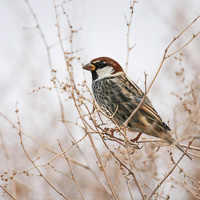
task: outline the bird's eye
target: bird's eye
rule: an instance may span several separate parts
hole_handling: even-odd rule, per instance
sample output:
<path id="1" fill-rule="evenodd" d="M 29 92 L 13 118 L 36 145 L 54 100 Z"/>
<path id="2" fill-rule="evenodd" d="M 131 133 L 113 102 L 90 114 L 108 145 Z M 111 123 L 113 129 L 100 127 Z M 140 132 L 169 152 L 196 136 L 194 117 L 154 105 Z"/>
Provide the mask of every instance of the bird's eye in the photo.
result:
<path id="1" fill-rule="evenodd" d="M 105 63 L 103 62 L 98 62 L 98 66 L 99 68 L 103 68 L 105 65 Z"/>

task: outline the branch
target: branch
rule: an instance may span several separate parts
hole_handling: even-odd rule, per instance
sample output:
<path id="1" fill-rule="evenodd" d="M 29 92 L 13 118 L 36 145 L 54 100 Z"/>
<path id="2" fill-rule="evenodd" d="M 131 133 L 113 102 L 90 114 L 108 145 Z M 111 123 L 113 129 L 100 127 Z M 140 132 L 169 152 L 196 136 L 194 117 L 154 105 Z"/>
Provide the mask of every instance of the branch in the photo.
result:
<path id="1" fill-rule="evenodd" d="M 125 73 L 127 73 L 128 66 L 129 60 L 130 51 L 134 48 L 136 44 L 131 47 L 130 46 L 130 32 L 132 21 L 134 10 L 134 8 L 135 0 L 133 0 L 132 4 L 130 6 L 131 12 L 129 22 L 126 17 L 125 15 L 125 19 L 128 27 L 127 32 L 127 57 L 126 64 Z"/>
<path id="2" fill-rule="evenodd" d="M 1 187 L 4 191 L 6 193 L 14 200 L 16 200 L 4 187 L 0 185 L 0 189 Z"/>
<path id="3" fill-rule="evenodd" d="M 190 142 L 189 143 L 187 148 L 178 161 L 170 171 L 164 178 L 157 186 L 153 191 L 149 197 L 148 200 L 151 200 L 151 198 L 155 193 L 161 186 L 169 176 L 171 173 L 172 175 L 172 173 L 177 166 L 183 158 L 187 153 L 188 150 L 190 146 L 194 140 L 195 138 Z"/>
<path id="4" fill-rule="evenodd" d="M 194 34 L 193 35 L 193 36 L 185 45 L 178 49 L 174 52 L 166 56 L 166 59 L 170 57 L 183 49 L 190 43 L 192 42 L 192 40 L 196 38 L 198 34 L 199 36 L 200 32 L 200 30 L 198 33 Z"/>
<path id="5" fill-rule="evenodd" d="M 169 44 L 165 50 L 163 57 L 163 58 L 159 67 L 156 73 L 156 74 L 153 79 L 147 91 L 147 93 L 148 93 L 153 84 L 161 69 L 165 60 L 171 56 L 171 55 L 167 57 L 168 56 L 166 56 L 169 48 L 184 32 L 194 23 L 200 18 L 200 14 L 197 18 L 194 18 L 196 19 L 192 21 L 180 34 L 172 40 L 170 44 Z M 185 45 L 186 47 L 194 38 L 194 37 Z M 198 32 L 197 36 L 199 34 Z M 178 52 L 177 50 L 176 54 Z M 173 56 L 175 54 L 174 52 Z"/>
<path id="6" fill-rule="evenodd" d="M 19 126 L 19 132 L 18 132 L 20 139 L 20 143 L 25 154 L 28 159 L 33 165 L 38 172 L 41 177 L 45 180 L 48 185 L 52 187 L 55 191 L 65 199 L 68 200 L 70 200 L 70 198 L 69 198 L 63 194 L 53 186 L 41 172 L 38 168 L 34 162 L 30 157 L 25 148 L 23 143 L 22 136 L 21 125 L 18 113 L 19 111 L 17 107 L 17 103 L 16 106 L 16 110 L 15 110 L 18 122 L 17 120 L 17 122 Z"/>
<path id="7" fill-rule="evenodd" d="M 66 153 L 63 154 L 66 160 L 69 167 L 72 178 L 77 187 L 78 190 L 80 194 L 82 199 L 84 200 L 84 198 L 79 186 L 76 180 L 72 170 L 71 165 L 69 161 L 69 160 L 65 154 Z M 61 151 L 63 151 L 63 149 L 59 140 L 58 139 L 58 143 L 60 147 Z"/>
<path id="8" fill-rule="evenodd" d="M 44 44 L 47 52 L 48 61 L 49 63 L 49 67 L 52 79 L 53 79 L 53 70 L 51 58 L 50 53 L 50 46 L 49 46 L 45 37 L 41 28 L 38 20 L 36 15 L 33 10 L 28 0 L 25 0 L 26 3 L 35 21 L 36 25 L 36 26 L 38 29 Z M 58 89 L 56 86 L 55 89 L 58 100 L 60 106 L 61 114 L 61 118 L 64 119 L 64 109 Z"/>
<path id="9" fill-rule="evenodd" d="M 104 144 L 111 154 L 120 164 L 121 165 L 126 169 L 127 169 L 130 174 L 131 174 L 133 178 L 140 193 L 143 200 L 145 200 L 145 197 L 141 188 L 139 184 L 133 171 L 126 166 L 126 164 L 125 164 L 117 157 L 113 151 L 111 151 L 104 140 L 102 140 Z"/>

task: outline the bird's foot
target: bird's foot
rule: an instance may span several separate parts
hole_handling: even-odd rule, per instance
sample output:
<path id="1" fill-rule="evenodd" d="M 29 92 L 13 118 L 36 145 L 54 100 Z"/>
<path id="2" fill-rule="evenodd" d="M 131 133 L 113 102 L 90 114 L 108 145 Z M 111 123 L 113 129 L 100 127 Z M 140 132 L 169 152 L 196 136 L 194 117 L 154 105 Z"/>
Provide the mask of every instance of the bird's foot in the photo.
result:
<path id="1" fill-rule="evenodd" d="M 132 142 L 137 142 L 140 137 L 142 134 L 143 133 L 139 133 L 136 137 L 130 140 Z"/>
<path id="2" fill-rule="evenodd" d="M 118 129 L 112 128 L 104 128 L 105 131 L 108 132 L 110 131 L 110 137 L 113 137 L 114 136 L 114 132 Z"/>
<path id="3" fill-rule="evenodd" d="M 108 132 L 105 134 L 109 135 L 109 138 L 108 139 L 112 141 L 114 141 L 125 147 L 125 143 L 124 145 L 123 140 L 114 136 L 114 132 L 118 130 L 117 128 L 104 128 L 105 132 Z M 110 133 L 111 134 L 108 133 L 109 131 Z"/>

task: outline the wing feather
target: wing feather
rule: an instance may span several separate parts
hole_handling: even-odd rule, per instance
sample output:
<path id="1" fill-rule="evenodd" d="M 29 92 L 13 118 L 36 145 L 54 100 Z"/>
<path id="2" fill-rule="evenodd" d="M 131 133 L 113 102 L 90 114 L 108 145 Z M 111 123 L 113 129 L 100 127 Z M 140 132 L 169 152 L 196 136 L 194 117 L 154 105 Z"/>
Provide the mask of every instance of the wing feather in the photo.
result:
<path id="1" fill-rule="evenodd" d="M 142 100 L 144 95 L 144 94 L 140 88 L 130 79 L 124 74 L 125 75 L 121 76 L 121 82 L 122 80 L 123 84 L 126 84 L 126 86 L 128 82 L 128 87 L 132 88 L 132 100 L 133 98 L 138 105 Z M 143 104 L 140 109 L 144 111 L 148 115 L 152 118 L 158 120 L 160 122 L 162 122 L 162 120 L 160 116 L 158 114 L 154 108 L 152 104 L 148 98 L 149 97 L 145 97 L 144 103 Z"/>

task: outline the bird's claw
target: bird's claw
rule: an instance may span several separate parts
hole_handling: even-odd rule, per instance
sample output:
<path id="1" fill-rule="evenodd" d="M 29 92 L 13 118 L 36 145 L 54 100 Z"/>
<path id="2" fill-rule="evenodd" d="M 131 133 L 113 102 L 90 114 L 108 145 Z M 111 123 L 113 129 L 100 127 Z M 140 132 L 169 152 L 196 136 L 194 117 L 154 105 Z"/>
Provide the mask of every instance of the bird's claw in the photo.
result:
<path id="1" fill-rule="evenodd" d="M 143 133 L 139 133 L 136 137 L 130 140 L 132 142 L 137 142 L 140 137 L 142 134 Z"/>

